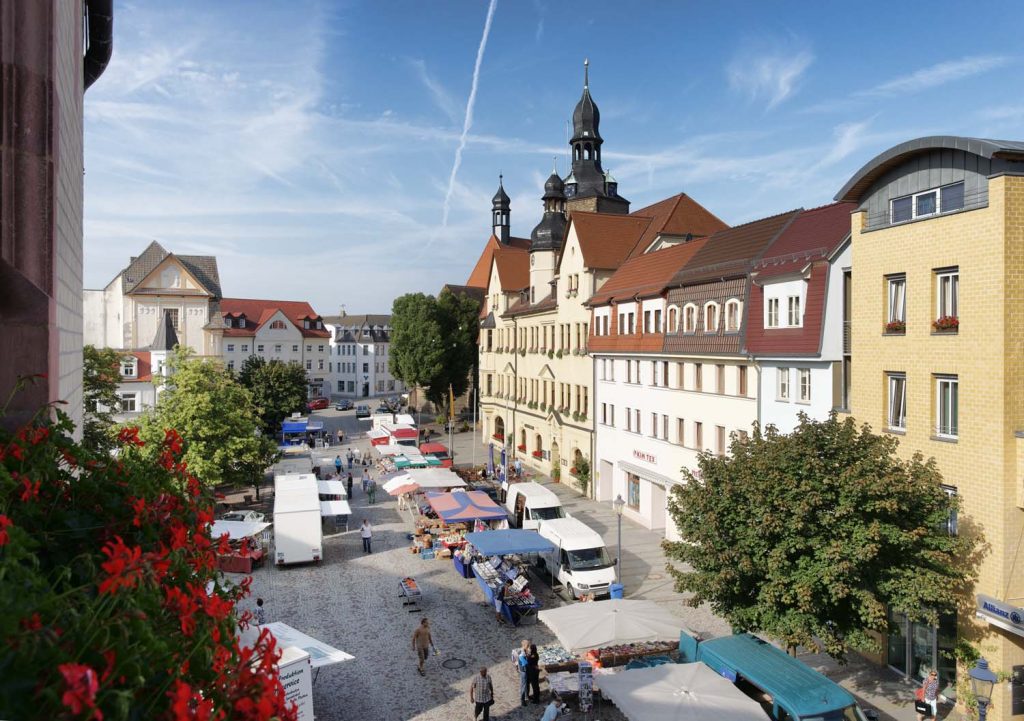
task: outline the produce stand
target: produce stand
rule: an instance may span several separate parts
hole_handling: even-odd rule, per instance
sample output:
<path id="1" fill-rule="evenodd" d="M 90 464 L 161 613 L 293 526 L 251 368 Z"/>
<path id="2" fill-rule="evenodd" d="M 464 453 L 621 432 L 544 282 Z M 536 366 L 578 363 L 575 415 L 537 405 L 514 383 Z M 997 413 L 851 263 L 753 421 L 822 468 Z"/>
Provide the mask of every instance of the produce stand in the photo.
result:
<path id="1" fill-rule="evenodd" d="M 230 550 L 226 553 L 217 552 L 218 568 L 223 572 L 251 574 L 253 568 L 262 566 L 265 556 L 265 552 L 263 535 L 265 530 L 271 524 L 263 522 L 225 521 L 219 520 L 212 523 L 211 536 L 215 541 L 227 533 Z"/>

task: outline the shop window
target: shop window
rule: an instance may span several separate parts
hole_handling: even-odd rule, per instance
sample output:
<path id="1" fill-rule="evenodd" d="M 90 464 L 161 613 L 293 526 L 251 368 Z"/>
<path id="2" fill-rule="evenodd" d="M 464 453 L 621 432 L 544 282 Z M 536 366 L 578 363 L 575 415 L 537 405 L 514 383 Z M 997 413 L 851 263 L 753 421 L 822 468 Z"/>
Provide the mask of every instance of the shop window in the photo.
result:
<path id="1" fill-rule="evenodd" d="M 627 504 L 629 508 L 635 511 L 639 511 L 640 501 L 640 481 L 639 477 L 631 473 L 627 473 Z"/>

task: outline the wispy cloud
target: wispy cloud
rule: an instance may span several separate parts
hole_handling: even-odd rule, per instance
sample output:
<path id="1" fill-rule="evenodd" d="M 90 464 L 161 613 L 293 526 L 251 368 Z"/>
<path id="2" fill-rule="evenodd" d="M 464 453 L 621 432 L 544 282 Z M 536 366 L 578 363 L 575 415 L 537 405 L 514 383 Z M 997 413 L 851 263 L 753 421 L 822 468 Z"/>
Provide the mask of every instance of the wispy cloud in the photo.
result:
<path id="1" fill-rule="evenodd" d="M 752 101 L 764 100 L 768 109 L 773 108 L 789 98 L 797 91 L 801 78 L 814 61 L 814 55 L 807 49 L 791 50 L 773 49 L 768 51 L 758 52 L 742 52 L 732 59 L 725 70 L 732 89 L 746 95 Z"/>
<path id="2" fill-rule="evenodd" d="M 863 91 L 859 95 L 878 97 L 918 92 L 976 75 L 1004 66 L 1010 62 L 1010 57 L 994 55 L 967 56 L 957 60 L 941 62 L 882 83 L 870 89 Z"/>
<path id="3" fill-rule="evenodd" d="M 490 0 L 480 43 L 477 51 L 472 78 L 470 91 L 466 106 L 462 132 L 456 151 L 444 201 L 441 228 L 446 228 L 448 224 L 452 194 L 454 190 L 457 176 L 462 160 L 462 156 L 473 121 L 473 114 L 476 98 L 482 61 L 497 3 L 497 0 Z"/>
<path id="4" fill-rule="evenodd" d="M 431 75 L 427 69 L 425 61 L 421 59 L 413 59 L 411 63 L 416 72 L 418 77 L 427 89 L 436 105 L 444 112 L 453 123 L 457 122 L 462 114 L 462 109 L 459 103 L 437 79 Z"/>

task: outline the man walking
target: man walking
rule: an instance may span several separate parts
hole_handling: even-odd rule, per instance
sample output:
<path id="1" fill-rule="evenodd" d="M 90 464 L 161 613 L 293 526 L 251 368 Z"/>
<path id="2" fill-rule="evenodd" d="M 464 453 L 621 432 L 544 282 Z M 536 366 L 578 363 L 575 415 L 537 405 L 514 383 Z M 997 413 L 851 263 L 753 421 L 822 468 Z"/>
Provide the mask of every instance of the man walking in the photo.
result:
<path id="1" fill-rule="evenodd" d="M 376 481 L 370 478 L 367 483 L 367 491 L 369 504 L 371 505 L 375 504 L 375 498 L 377 487 Z"/>
<path id="2" fill-rule="evenodd" d="M 363 553 L 372 553 L 371 547 L 372 535 L 372 529 L 368 521 L 368 519 L 364 518 L 360 530 L 360 536 L 362 540 L 363 548 Z"/>
<path id="3" fill-rule="evenodd" d="M 484 721 L 489 721 L 489 707 L 494 704 L 493 693 L 493 685 L 490 677 L 488 676 L 486 667 L 481 667 L 479 675 L 474 677 L 470 687 L 470 699 L 474 706 L 474 721 L 481 719 Z"/>
<path id="4" fill-rule="evenodd" d="M 415 630 L 412 637 L 412 646 L 417 655 L 418 665 L 418 671 L 421 676 L 425 675 L 424 664 L 429 654 L 429 650 L 434 646 L 427 618 L 422 618 L 420 624 Z"/>
<path id="5" fill-rule="evenodd" d="M 364 492 L 368 492 L 368 484 L 370 480 L 368 469 L 364 467 L 362 473 L 362 477 L 361 481 L 362 485 L 362 489 Z"/>
<path id="6" fill-rule="evenodd" d="M 350 501 L 352 499 L 353 481 L 353 477 L 350 471 L 347 476 L 347 496 Z"/>
<path id="7" fill-rule="evenodd" d="M 347 452 L 347 462 L 348 470 L 351 471 L 353 465 L 354 455 L 350 446 Z"/>

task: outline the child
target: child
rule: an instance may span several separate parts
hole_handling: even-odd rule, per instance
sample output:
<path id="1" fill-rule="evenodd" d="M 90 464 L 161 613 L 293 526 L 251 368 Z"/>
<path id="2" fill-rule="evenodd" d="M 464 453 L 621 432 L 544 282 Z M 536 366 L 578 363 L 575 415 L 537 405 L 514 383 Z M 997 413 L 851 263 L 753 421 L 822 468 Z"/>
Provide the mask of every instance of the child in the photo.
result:
<path id="1" fill-rule="evenodd" d="M 264 602 L 262 598 L 257 598 L 256 603 L 256 608 L 254 612 L 254 618 L 257 626 L 262 626 L 266 624 L 266 613 L 264 607 Z"/>

